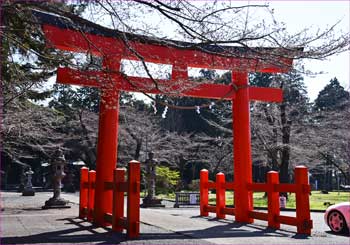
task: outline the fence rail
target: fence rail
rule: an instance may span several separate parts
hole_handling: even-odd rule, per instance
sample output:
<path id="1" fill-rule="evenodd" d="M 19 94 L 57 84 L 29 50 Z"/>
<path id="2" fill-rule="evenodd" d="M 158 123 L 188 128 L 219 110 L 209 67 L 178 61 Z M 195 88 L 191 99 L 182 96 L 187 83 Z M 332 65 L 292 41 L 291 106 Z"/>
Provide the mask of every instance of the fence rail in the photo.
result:
<path id="1" fill-rule="evenodd" d="M 140 163 L 136 161 L 130 161 L 128 167 L 128 177 L 125 181 L 125 169 L 120 169 L 118 168 L 114 170 L 114 175 L 113 182 L 104 182 L 105 190 L 113 190 L 113 204 L 112 213 L 104 213 L 104 219 L 106 223 L 112 224 L 112 231 L 122 232 L 125 228 L 128 238 L 138 238 L 140 231 L 139 227 L 140 225 L 140 211 L 139 207 L 140 197 Z M 93 221 L 95 194 L 96 171 L 83 167 L 81 168 L 80 191 L 79 213 L 79 217 L 83 219 L 85 218 L 89 221 Z M 124 218 L 124 193 L 127 192 L 127 216 Z"/>
<path id="2" fill-rule="evenodd" d="M 262 191 L 267 192 L 268 204 L 268 212 L 266 213 L 254 211 L 252 210 L 248 211 L 248 217 L 255 219 L 264 220 L 268 222 L 268 226 L 272 228 L 279 229 L 281 224 L 285 224 L 295 226 L 297 227 L 297 233 L 311 235 L 312 221 L 310 218 L 310 213 L 309 194 L 311 190 L 308 181 L 308 172 L 306 166 L 297 166 L 295 169 L 295 184 L 279 184 L 279 174 L 273 170 L 267 173 L 267 183 L 256 183 L 248 184 L 247 189 L 250 191 Z M 200 216 L 207 216 L 211 213 L 216 213 L 216 218 L 225 218 L 226 214 L 231 215 L 235 215 L 236 211 L 235 208 L 226 208 L 226 197 L 225 193 L 227 189 L 232 190 L 236 189 L 235 182 L 225 182 L 225 175 L 222 173 L 217 173 L 215 182 L 209 182 L 208 175 L 209 177 L 208 171 L 204 169 L 200 173 Z M 296 217 L 293 217 L 280 215 L 279 196 L 279 192 L 291 192 L 296 193 Z M 216 206 L 209 205 L 209 189 L 216 189 Z"/>

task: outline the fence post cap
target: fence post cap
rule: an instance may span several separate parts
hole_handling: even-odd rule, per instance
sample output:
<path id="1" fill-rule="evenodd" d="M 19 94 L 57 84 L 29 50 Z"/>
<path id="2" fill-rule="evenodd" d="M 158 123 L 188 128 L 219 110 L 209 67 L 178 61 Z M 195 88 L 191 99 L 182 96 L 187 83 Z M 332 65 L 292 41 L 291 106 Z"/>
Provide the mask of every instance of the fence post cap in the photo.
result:
<path id="1" fill-rule="evenodd" d="M 306 169 L 308 168 L 304 165 L 299 165 L 294 168 L 296 169 Z"/>
<path id="2" fill-rule="evenodd" d="M 128 163 L 133 164 L 140 164 L 140 162 L 136 160 L 132 160 Z"/>
<path id="3" fill-rule="evenodd" d="M 115 168 L 114 171 L 119 170 L 126 170 L 128 168 L 124 167 L 117 167 L 119 168 Z"/>
<path id="4" fill-rule="evenodd" d="M 224 175 L 224 173 L 220 172 L 215 175 L 217 175 L 222 176 L 220 175 Z"/>
<path id="5" fill-rule="evenodd" d="M 88 171 L 91 173 L 95 173 L 97 171 L 93 170 Z"/>
<path id="6" fill-rule="evenodd" d="M 201 172 L 208 172 L 208 170 L 206 169 L 201 169 Z"/>
<path id="7" fill-rule="evenodd" d="M 79 168 L 82 170 L 83 170 L 87 169 L 88 171 L 88 168 L 84 166 L 84 167 Z"/>
<path id="8" fill-rule="evenodd" d="M 278 172 L 276 171 L 268 171 L 268 174 L 278 174 Z"/>

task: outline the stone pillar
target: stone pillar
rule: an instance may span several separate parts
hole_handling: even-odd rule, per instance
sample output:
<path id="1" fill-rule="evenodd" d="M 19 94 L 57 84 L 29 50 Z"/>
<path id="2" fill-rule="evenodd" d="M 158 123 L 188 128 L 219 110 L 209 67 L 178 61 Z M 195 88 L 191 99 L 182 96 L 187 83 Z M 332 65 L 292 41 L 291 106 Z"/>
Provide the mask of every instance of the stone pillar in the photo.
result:
<path id="1" fill-rule="evenodd" d="M 24 189 L 22 193 L 23 196 L 34 196 L 35 194 L 35 192 L 32 185 L 32 176 L 34 173 L 29 166 L 28 172 L 27 170 L 24 174 L 26 177 L 26 183 L 24 185 Z"/>
<path id="2" fill-rule="evenodd" d="M 69 208 L 71 207 L 67 205 L 68 201 L 60 197 L 61 194 L 62 182 L 61 182 L 65 175 L 64 171 L 65 159 L 65 158 L 61 149 L 58 149 L 55 153 L 54 155 L 52 164 L 51 164 L 53 172 L 53 178 L 52 176 L 53 186 L 53 197 L 46 201 L 44 206 L 42 207 L 43 209 L 52 208 Z"/>
<path id="3" fill-rule="evenodd" d="M 157 199 L 155 195 L 156 195 L 155 189 L 156 181 L 156 170 L 157 160 L 153 158 L 154 154 L 153 152 L 149 152 L 149 158 L 145 161 L 146 167 L 146 177 L 147 195 L 143 200 L 143 204 L 142 202 L 141 207 L 164 207 L 166 206 L 161 204 L 161 199 Z"/>

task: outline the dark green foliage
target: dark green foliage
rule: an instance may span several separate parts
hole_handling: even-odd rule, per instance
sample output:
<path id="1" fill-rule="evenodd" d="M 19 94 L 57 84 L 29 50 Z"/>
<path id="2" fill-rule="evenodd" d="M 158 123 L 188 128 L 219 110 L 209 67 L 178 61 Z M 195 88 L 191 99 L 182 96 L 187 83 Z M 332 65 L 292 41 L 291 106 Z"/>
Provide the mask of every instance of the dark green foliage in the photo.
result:
<path id="1" fill-rule="evenodd" d="M 40 25 L 32 14 L 30 3 L 14 3 L 10 1 L 5 1 L 2 5 L 3 17 L 2 24 L 4 27 L 1 34 L 2 42 L 1 48 L 2 58 L 2 82 L 5 110 L 9 103 L 14 103 L 27 98 L 36 100 L 45 98 L 50 96 L 50 92 L 43 89 L 43 84 L 47 79 L 55 74 L 55 70 L 59 65 L 66 64 L 71 57 L 62 53 L 48 48 L 45 41 Z M 53 3 L 51 4 L 64 9 L 65 4 L 61 3 Z"/>
<path id="2" fill-rule="evenodd" d="M 85 110 L 86 111 L 95 112 L 97 113 L 99 109 L 99 90 L 95 88 L 83 87 L 75 89 L 68 85 L 64 85 L 54 84 L 53 94 L 54 98 L 51 102 L 50 100 L 49 106 L 68 115 L 73 114 L 73 110 L 81 111 Z"/>
<path id="3" fill-rule="evenodd" d="M 349 101 L 350 97 L 350 93 L 343 88 L 339 83 L 338 79 L 336 78 L 332 78 L 334 79 L 331 79 L 328 85 L 326 85 L 324 89 L 319 92 L 318 96 L 315 101 L 315 108 L 321 110 L 337 109 L 341 109 L 345 107 L 346 101 Z"/>

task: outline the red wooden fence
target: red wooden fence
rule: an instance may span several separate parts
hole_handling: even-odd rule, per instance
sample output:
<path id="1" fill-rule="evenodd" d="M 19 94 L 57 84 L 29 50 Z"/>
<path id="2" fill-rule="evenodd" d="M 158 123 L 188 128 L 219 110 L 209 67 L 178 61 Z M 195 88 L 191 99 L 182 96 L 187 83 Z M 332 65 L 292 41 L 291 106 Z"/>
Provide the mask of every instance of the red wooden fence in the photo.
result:
<path id="1" fill-rule="evenodd" d="M 255 211 L 249 211 L 247 214 L 249 218 L 268 221 L 268 226 L 275 229 L 279 229 L 281 224 L 285 224 L 295 226 L 297 227 L 297 233 L 311 235 L 312 221 L 310 218 L 310 209 L 309 200 L 310 186 L 308 182 L 308 169 L 304 166 L 297 166 L 295 169 L 295 184 L 279 184 L 279 172 L 271 171 L 267 173 L 267 183 L 256 183 L 248 184 L 247 189 L 250 191 L 258 191 L 267 192 L 268 204 L 267 213 Z M 225 182 L 225 177 L 223 173 L 218 173 L 216 176 L 216 182 L 209 182 L 208 174 L 208 170 L 204 169 L 200 173 L 200 216 L 208 216 L 209 212 L 216 213 L 216 218 L 225 218 L 225 214 L 232 215 L 236 215 L 236 211 L 235 208 L 227 208 L 225 202 L 225 190 L 234 190 L 237 188 L 234 182 Z M 296 217 L 280 215 L 279 198 L 279 192 L 291 192 L 296 193 Z M 209 205 L 209 189 L 216 189 L 216 205 Z"/>
<path id="2" fill-rule="evenodd" d="M 105 190 L 113 190 L 113 205 L 112 213 L 105 213 L 104 217 L 106 224 L 112 224 L 112 231 L 122 232 L 125 228 L 128 238 L 138 238 L 140 233 L 139 229 L 140 223 L 140 211 L 139 207 L 140 203 L 140 163 L 136 161 L 130 161 L 128 167 L 128 177 L 125 181 L 125 169 L 118 168 L 114 170 L 114 177 L 113 182 L 105 182 Z M 88 221 L 94 222 L 93 212 L 94 214 L 94 199 L 96 175 L 96 171 L 93 170 L 89 171 L 86 167 L 81 168 L 80 191 L 79 218 L 87 218 Z M 125 218 L 124 214 L 124 193 L 127 192 L 127 214 Z"/>

